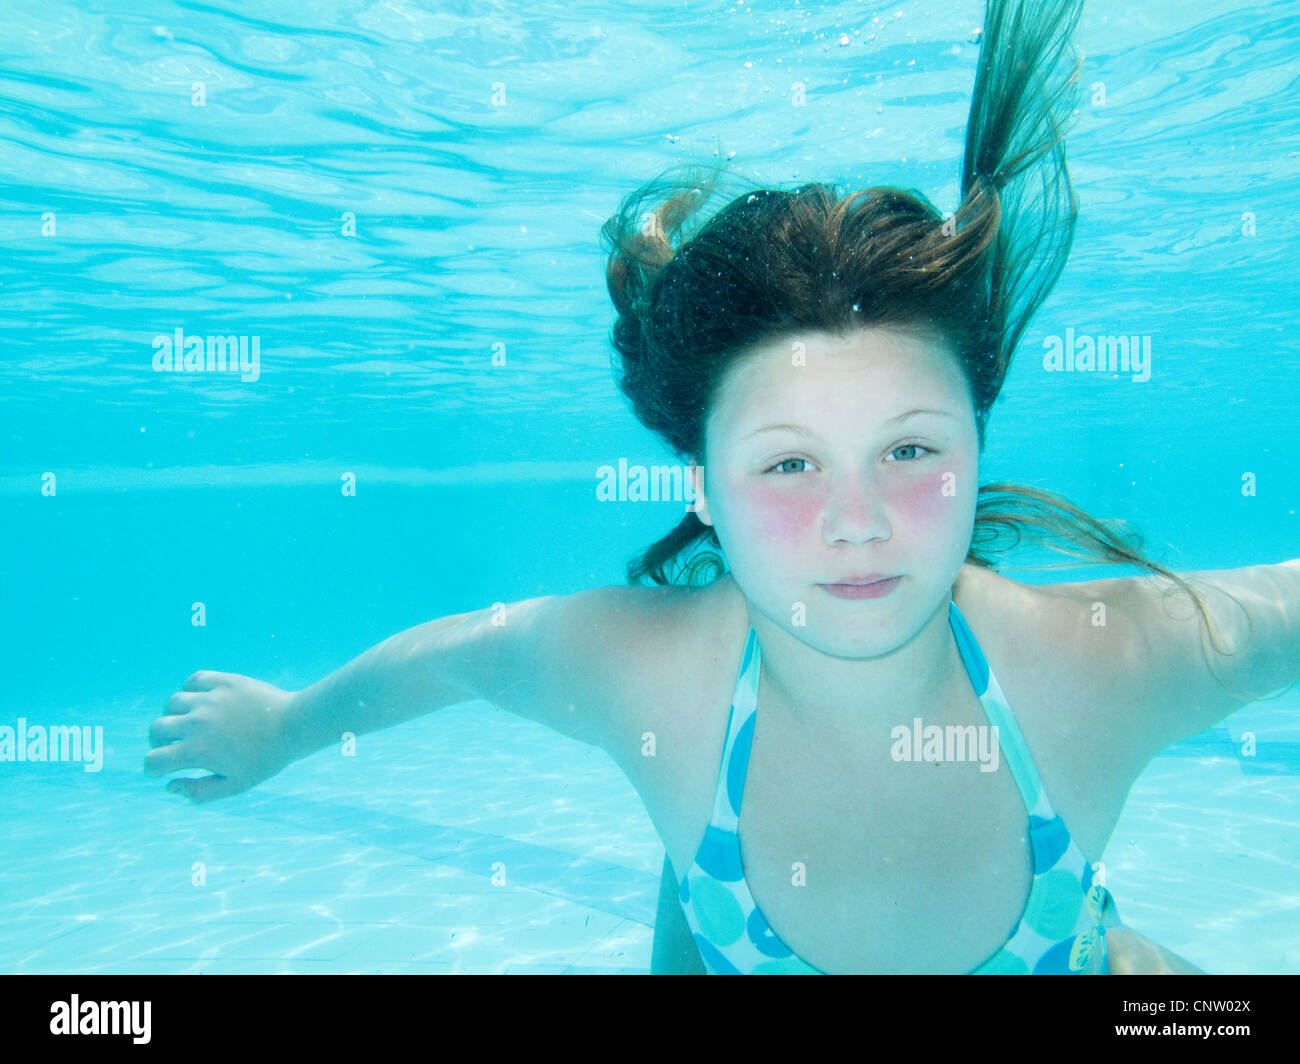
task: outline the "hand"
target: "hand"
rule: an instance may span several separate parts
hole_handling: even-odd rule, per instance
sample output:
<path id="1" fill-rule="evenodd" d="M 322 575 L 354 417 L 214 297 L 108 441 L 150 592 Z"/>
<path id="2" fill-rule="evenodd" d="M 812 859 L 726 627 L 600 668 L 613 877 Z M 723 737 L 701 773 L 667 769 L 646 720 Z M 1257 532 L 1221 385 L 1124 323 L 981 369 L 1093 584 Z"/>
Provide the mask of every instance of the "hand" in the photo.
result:
<path id="1" fill-rule="evenodd" d="M 1121 926 L 1110 926 L 1105 931 L 1109 973 L 1115 975 L 1160 975 L 1207 974 L 1181 957 L 1167 950 L 1129 928 Z"/>
<path id="2" fill-rule="evenodd" d="M 164 715 L 152 721 L 149 731 L 150 751 L 143 762 L 146 775 L 155 777 L 186 769 L 204 768 L 213 774 L 197 779 L 175 779 L 168 783 L 167 792 L 182 794 L 196 805 L 237 794 L 271 778 L 294 760 L 286 742 L 282 722 L 293 693 L 243 675 L 208 671 L 195 672 L 167 702 Z"/>

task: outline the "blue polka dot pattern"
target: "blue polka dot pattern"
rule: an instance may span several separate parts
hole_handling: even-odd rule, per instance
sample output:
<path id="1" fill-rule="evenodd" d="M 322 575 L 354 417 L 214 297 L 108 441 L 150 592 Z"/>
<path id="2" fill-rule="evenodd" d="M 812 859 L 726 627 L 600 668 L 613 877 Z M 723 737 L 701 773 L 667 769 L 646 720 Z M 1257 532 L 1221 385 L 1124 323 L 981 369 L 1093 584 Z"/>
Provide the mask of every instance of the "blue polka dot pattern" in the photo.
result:
<path id="1" fill-rule="evenodd" d="M 710 824 L 707 829 L 696 858 L 696 865 L 712 879 L 728 882 L 735 882 L 743 879 L 743 872 L 737 834 Z"/>
<path id="2" fill-rule="evenodd" d="M 1034 967 L 1033 974 L 1069 974 L 1071 969 L 1069 963 L 1074 940 L 1070 938 L 1056 942 L 1043 952 Z"/>
<path id="3" fill-rule="evenodd" d="M 737 734 L 735 753 L 729 764 L 727 774 L 727 796 L 731 810 L 738 819 L 740 810 L 755 725 L 756 714 L 750 714 L 741 726 Z"/>
<path id="4" fill-rule="evenodd" d="M 990 724 L 996 727 L 1002 760 L 1014 777 L 1026 809 L 1034 875 L 1017 928 L 1004 945 L 969 974 L 1071 974 L 1107 972 L 1105 926 L 1119 923 L 1112 896 L 1094 877 L 1093 871 L 1049 801 L 1030 754 L 1001 689 L 977 641 L 953 601 L 949 602 L 949 621 L 963 664 Z M 821 974 L 782 942 L 756 905 L 745 881 L 738 835 L 738 824 L 755 724 L 761 655 L 754 629 L 750 627 L 733 696 L 711 820 L 692 865 L 679 884 L 679 899 L 707 970 L 713 974 Z"/>
<path id="5" fill-rule="evenodd" d="M 719 974 L 734 975 L 743 974 L 725 955 L 718 950 L 703 936 L 695 934 L 695 941 L 709 974 Z"/>
<path id="6" fill-rule="evenodd" d="M 790 952 L 775 934 L 758 908 L 755 905 L 749 916 L 747 923 L 747 930 L 750 940 L 761 954 L 773 958 L 783 958 L 789 956 Z"/>
<path id="7" fill-rule="evenodd" d="M 1032 814 L 1029 818 L 1031 843 L 1033 854 L 1035 876 L 1039 875 L 1056 866 L 1062 856 L 1068 850 L 1071 838 L 1063 822 L 1057 815 L 1048 820 Z"/>

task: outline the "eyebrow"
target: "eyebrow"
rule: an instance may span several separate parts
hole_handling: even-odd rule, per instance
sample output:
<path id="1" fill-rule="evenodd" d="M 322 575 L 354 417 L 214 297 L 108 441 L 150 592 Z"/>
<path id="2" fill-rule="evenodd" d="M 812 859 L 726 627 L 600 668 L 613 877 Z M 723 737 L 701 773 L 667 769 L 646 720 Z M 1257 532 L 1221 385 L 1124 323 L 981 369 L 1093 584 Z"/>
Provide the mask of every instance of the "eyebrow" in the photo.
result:
<path id="1" fill-rule="evenodd" d="M 808 438 L 815 438 L 816 434 L 804 426 L 786 423 L 781 423 L 762 427 L 746 434 L 745 439 L 764 432 L 780 430 L 786 430 Z M 896 423 L 918 415 L 929 414 L 956 419 L 956 415 L 948 411 L 931 409 L 923 409 L 917 408 L 886 420 L 883 424 L 888 425 Z"/>

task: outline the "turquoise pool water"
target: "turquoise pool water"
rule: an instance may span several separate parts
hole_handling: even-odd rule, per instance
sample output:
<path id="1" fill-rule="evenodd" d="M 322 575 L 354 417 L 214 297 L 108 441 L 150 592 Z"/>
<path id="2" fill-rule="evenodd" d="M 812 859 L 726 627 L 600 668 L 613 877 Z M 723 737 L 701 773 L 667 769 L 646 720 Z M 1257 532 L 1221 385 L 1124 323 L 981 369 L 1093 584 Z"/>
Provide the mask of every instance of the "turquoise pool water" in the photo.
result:
<path id="1" fill-rule="evenodd" d="M 355 758 L 311 757 L 248 794 L 196 810 L 141 774 L 148 723 L 192 670 L 216 667 L 299 689 L 393 632 L 442 614 L 622 581 L 626 559 L 677 522 L 680 504 L 598 502 L 593 489 L 599 465 L 672 461 L 635 421 L 612 383 L 599 227 L 631 188 L 669 166 L 723 148 L 746 173 L 783 188 L 804 180 L 911 186 L 952 209 L 981 4 L 665 4 L 309 3 L 0 4 L 0 328 L 3 398 L 0 724 L 102 726 L 103 765 L 0 763 L 0 972 L 647 971 L 662 848 L 636 795 L 606 755 L 475 702 L 363 738 Z M 1099 515 L 1132 519 L 1156 558 L 1182 572 L 1274 562 L 1300 555 L 1300 352 L 1293 247 L 1300 200 L 1296 99 L 1300 26 L 1291 4 L 1160 3 L 1089 3 L 1079 31 L 1086 89 L 1068 150 L 1082 211 L 1071 264 L 1027 336 L 990 423 L 983 478 L 1047 486 Z M 1103 859 L 1124 922 L 1211 971 L 1300 973 L 1300 696 L 1294 690 L 1165 751 L 1136 784 Z M 1047 372 L 1042 354 L 1066 335 L 1149 337 L 1150 378 Z M 155 336 L 245 336 L 256 372 L 220 375 L 155 372 Z M 1257 735 L 1257 757 L 1236 755 L 1245 731 Z M 511 868 L 508 884 L 493 884 L 493 861 Z M 1089 579 L 1084 570 L 1021 579 Z"/>

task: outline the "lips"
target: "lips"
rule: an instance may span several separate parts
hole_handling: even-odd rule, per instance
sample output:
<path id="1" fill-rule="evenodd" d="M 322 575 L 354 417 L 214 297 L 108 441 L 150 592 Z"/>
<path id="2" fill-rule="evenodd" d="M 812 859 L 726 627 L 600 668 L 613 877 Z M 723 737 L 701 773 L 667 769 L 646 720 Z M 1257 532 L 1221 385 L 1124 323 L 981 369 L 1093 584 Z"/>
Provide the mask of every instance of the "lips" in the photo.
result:
<path id="1" fill-rule="evenodd" d="M 901 580 L 901 576 L 875 578 L 861 583 L 850 580 L 833 584 L 823 584 L 817 585 L 829 594 L 841 599 L 866 599 L 883 597 L 891 592 Z"/>

